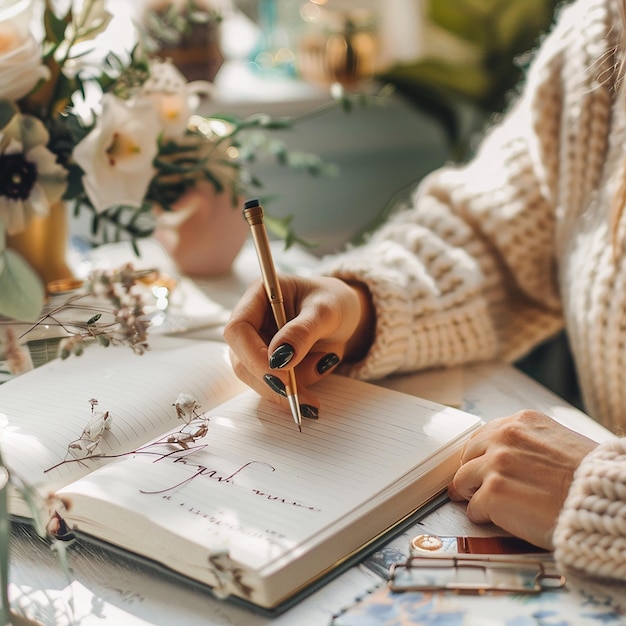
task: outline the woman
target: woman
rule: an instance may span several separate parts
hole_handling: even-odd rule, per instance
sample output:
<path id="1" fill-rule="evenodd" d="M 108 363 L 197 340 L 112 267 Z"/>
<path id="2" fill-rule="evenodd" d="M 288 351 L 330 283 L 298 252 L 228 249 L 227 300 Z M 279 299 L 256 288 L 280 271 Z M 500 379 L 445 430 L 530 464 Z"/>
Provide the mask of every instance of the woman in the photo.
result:
<path id="1" fill-rule="evenodd" d="M 276 334 L 260 284 L 246 292 L 225 330 L 237 374 L 260 393 L 282 402 L 287 368 L 297 367 L 302 414 L 315 418 L 320 409 L 312 385 L 339 365 L 341 373 L 366 378 L 497 357 L 513 361 L 564 327 L 569 335 L 587 411 L 616 434 L 623 434 L 626 424 L 626 98 L 624 67 L 626 56 L 626 0 L 577 0 L 562 10 L 555 28 L 537 52 L 522 93 L 510 111 L 490 130 L 472 163 L 461 167 L 446 167 L 430 175 L 417 188 L 410 206 L 393 217 L 362 246 L 325 260 L 322 277 L 309 279 L 286 277 L 281 281 L 290 322 Z M 599 446 L 539 413 L 527 411 L 488 424 L 469 441 L 449 491 L 451 498 L 468 501 L 467 515 L 476 522 L 490 521 L 537 545 L 554 549 L 560 567 L 616 585 L 623 597 L 626 583 L 626 438 Z"/>

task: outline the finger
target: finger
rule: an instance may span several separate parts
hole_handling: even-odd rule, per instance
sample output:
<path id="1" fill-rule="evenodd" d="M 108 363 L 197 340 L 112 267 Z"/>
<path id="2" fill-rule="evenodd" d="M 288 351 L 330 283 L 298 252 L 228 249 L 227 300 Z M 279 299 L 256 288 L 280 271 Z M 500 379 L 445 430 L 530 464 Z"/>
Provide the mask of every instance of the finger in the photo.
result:
<path id="1" fill-rule="evenodd" d="M 461 457 L 461 463 L 463 464 L 484 455 L 488 449 L 492 447 L 497 443 L 502 443 L 510 438 L 510 427 L 518 418 L 520 414 L 514 414 L 494 419 L 483 425 L 472 435 L 465 445 Z"/>
<path id="2" fill-rule="evenodd" d="M 286 394 L 288 376 L 286 372 L 267 372 L 259 377 L 250 371 L 231 349 L 229 353 L 233 369 L 238 377 L 261 396 L 280 406 L 284 411 L 290 411 L 290 406 Z M 319 400 L 315 394 L 297 380 L 297 394 L 302 416 L 309 418 L 318 418 L 320 410 Z"/>
<path id="3" fill-rule="evenodd" d="M 276 328 L 263 286 L 259 281 L 246 292 L 233 311 L 231 318 L 224 330 L 224 337 L 230 347 L 231 363 L 237 376 L 262 396 L 286 407 L 288 403 L 284 395 L 288 381 L 287 362 L 284 368 L 275 370 L 269 368 L 270 359 L 268 352 L 266 336 L 272 339 L 276 333 Z M 305 375 L 303 380 L 298 379 L 297 392 L 303 415 L 311 417 L 319 415 L 319 401 L 314 393 L 309 391 L 308 387 L 319 379 L 319 375 Z M 311 372 L 311 366 L 306 366 L 305 371 Z M 323 355 L 317 355 L 319 360 Z"/>
<path id="4" fill-rule="evenodd" d="M 238 301 L 234 307 L 231 314 L 231 321 L 235 322 L 245 320 L 257 328 L 262 326 L 270 311 L 265 289 L 261 280 L 254 280 Z"/>
<path id="5" fill-rule="evenodd" d="M 319 359 L 322 353 L 320 351 L 328 347 L 330 352 L 330 346 L 334 344 L 324 339 L 330 329 L 320 319 L 313 310 L 303 309 L 299 315 L 284 326 L 271 338 L 268 347 L 271 356 L 286 345 L 293 349 L 293 356 L 285 366 L 291 368 L 295 367 L 306 361 L 310 364 L 311 360 L 310 355 L 315 353 Z"/>
<path id="6" fill-rule="evenodd" d="M 271 400 L 277 400 L 275 396 L 263 381 L 263 374 L 259 375 L 253 373 L 247 365 L 246 366 L 247 361 L 242 361 L 232 348 L 229 351 L 230 360 L 233 370 L 239 379 L 255 391 L 260 395 Z"/>
<path id="7" fill-rule="evenodd" d="M 478 524 L 482 524 L 492 522 L 489 498 L 487 495 L 487 488 L 482 491 L 479 487 L 472 496 L 468 500 L 466 512 L 468 519 Z"/>
<path id="8" fill-rule="evenodd" d="M 269 347 L 270 353 L 285 342 L 294 348 L 295 354 L 288 367 L 294 367 L 301 363 L 311 351 L 326 352 L 336 352 L 341 358 L 345 349 L 345 345 L 354 330 L 356 314 L 354 310 L 358 301 L 350 288 L 340 280 L 321 277 L 315 280 L 301 279 L 297 281 L 286 280 L 284 292 L 286 302 L 291 303 L 293 310 L 288 312 L 289 321 L 276 334 L 270 341 Z"/>
<path id="9" fill-rule="evenodd" d="M 484 464 L 480 460 L 474 459 L 460 466 L 453 478 L 448 489 L 449 496 L 452 500 L 459 501 L 464 500 L 469 501 L 481 486 L 484 478 L 483 473 Z"/>
<path id="10" fill-rule="evenodd" d="M 450 500 L 453 501 L 457 502 L 466 501 L 466 499 L 462 497 L 456 489 L 454 485 L 455 484 L 451 482 L 448 486 L 447 490 L 447 494 Z"/>
<path id="11" fill-rule="evenodd" d="M 520 536 L 524 534 L 522 519 L 528 516 L 525 508 L 529 506 L 532 510 L 532 503 L 537 501 L 537 494 L 533 489 L 522 483 L 503 479 L 497 475 L 491 475 L 474 494 L 469 501 L 466 512 L 469 519 L 474 522 L 482 524 L 491 522 L 508 531 Z M 535 511 L 530 517 L 536 515 Z"/>
<path id="12" fill-rule="evenodd" d="M 269 316 L 267 301 L 262 288 L 257 287 L 247 291 L 233 310 L 230 319 L 223 329 L 223 337 L 240 362 L 247 364 L 246 368 L 260 377 L 267 368 L 268 358 L 267 340 L 268 326 L 272 323 Z M 275 325 L 271 333 L 275 330 Z"/>
<path id="13" fill-rule="evenodd" d="M 332 350 L 328 352 L 324 351 L 311 351 L 300 361 L 295 369 L 297 374 L 298 384 L 309 388 L 334 371 L 341 361 L 341 356 L 336 353 L 341 351 L 341 348 L 337 345 L 336 352 Z M 281 370 L 286 370 L 290 367 L 291 359 L 289 359 L 288 364 L 280 368 L 272 368 L 272 372 L 277 372 Z M 277 349 L 276 355 L 284 347 L 284 344 Z M 270 358 L 270 365 L 272 362 L 272 358 Z"/>

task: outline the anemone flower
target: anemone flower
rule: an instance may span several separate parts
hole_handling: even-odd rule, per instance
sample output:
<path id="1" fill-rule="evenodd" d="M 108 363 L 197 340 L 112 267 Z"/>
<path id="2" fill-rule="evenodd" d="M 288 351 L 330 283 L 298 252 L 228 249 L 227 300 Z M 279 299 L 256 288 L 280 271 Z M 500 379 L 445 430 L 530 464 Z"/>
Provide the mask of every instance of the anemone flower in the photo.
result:
<path id="1" fill-rule="evenodd" d="M 67 170 L 56 162 L 56 156 L 46 148 L 50 137 L 42 122 L 33 116 L 16 113 L 6 127 L 0 131 L 0 219 L 4 223 L 7 234 L 11 235 L 21 232 L 35 215 L 47 215 L 50 206 L 61 198 L 66 188 Z"/>

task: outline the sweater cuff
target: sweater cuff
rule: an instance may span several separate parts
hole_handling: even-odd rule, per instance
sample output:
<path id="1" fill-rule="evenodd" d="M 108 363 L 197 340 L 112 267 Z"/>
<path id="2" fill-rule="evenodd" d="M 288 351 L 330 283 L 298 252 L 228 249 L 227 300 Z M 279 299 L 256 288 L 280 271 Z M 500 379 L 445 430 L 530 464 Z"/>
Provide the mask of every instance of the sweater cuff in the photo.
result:
<path id="1" fill-rule="evenodd" d="M 577 574 L 610 580 L 626 581 L 626 437 L 600 445 L 585 458 L 577 470 L 554 533 L 555 559 L 563 571 L 572 570 Z"/>
<path id="2" fill-rule="evenodd" d="M 484 300 L 472 297 L 477 291 L 471 280 L 460 281 L 456 290 L 442 294 L 439 287 L 414 260 L 412 256 L 403 250 L 398 251 L 392 244 L 383 244 L 372 254 L 344 255 L 323 266 L 323 273 L 349 281 L 363 282 L 369 288 L 376 315 L 376 327 L 372 346 L 363 360 L 354 364 L 342 364 L 338 370 L 342 374 L 363 379 L 379 379 L 394 373 L 401 373 L 429 368 L 454 366 L 465 362 L 494 357 L 497 350 L 497 343 Z M 387 259 L 387 263 L 374 263 L 371 258 Z"/>
<path id="3" fill-rule="evenodd" d="M 354 364 L 342 364 L 338 370 L 343 374 L 362 379 L 374 379 L 381 378 L 401 368 L 410 338 L 406 331 L 411 327 L 412 316 L 408 290 L 395 280 L 381 280 L 380 270 L 373 271 L 370 267 L 360 267 L 352 260 L 337 263 L 332 267 L 327 267 L 325 273 L 348 281 L 355 281 L 366 284 L 371 294 L 376 313 L 376 330 L 372 345 L 365 359 Z M 379 304 L 384 301 L 384 307 Z"/>

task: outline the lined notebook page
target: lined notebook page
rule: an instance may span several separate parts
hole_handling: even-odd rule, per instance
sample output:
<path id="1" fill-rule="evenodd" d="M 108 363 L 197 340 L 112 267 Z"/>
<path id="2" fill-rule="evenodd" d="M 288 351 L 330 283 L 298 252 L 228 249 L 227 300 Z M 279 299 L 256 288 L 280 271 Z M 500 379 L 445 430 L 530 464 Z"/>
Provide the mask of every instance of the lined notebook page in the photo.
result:
<path id="1" fill-rule="evenodd" d="M 90 471 L 102 461 L 67 463 L 51 471 L 44 472 L 67 457 L 68 443 L 79 439 L 91 416 L 90 398 L 98 399 L 97 411 L 110 411 L 113 425 L 103 438 L 99 449 L 102 454 L 116 454 L 126 452 L 176 426 L 178 420 L 173 405 L 179 393 L 185 391 L 195 396 L 204 409 L 214 406 L 242 390 L 244 386 L 232 373 L 224 344 L 215 342 L 190 343 L 186 341 L 162 339 L 161 346 L 167 348 L 136 355 L 127 347 L 91 347 L 81 356 L 52 362 L 0 386 L 0 441 L 7 466 L 34 485 L 45 482 L 47 489 L 54 489 Z"/>
<path id="2" fill-rule="evenodd" d="M 249 391 L 210 411 L 209 431 L 203 445 L 194 451 L 175 451 L 161 443 L 100 469 L 67 491 L 100 500 L 96 534 L 169 563 L 198 560 L 206 563 L 206 552 L 219 547 L 227 547 L 233 558 L 254 568 L 268 567 L 289 552 L 296 557 L 300 550 L 327 535 L 364 507 L 371 508 L 416 478 L 416 474 L 438 465 L 479 422 L 478 418 L 447 407 L 340 376 L 332 376 L 316 387 L 322 403 L 319 420 L 305 420 L 300 434 L 288 414 Z M 158 542 L 149 530 L 152 523 L 188 542 L 189 554 L 170 538 Z M 94 512 L 93 501 L 83 506 L 78 499 L 69 516 L 88 533 L 90 529 L 80 508 Z M 135 519 L 111 508 L 114 504 L 134 511 Z M 197 542 L 204 550 L 193 549 L 192 542 Z"/>

